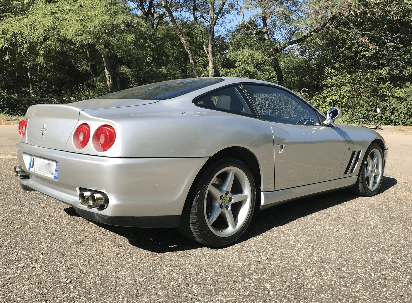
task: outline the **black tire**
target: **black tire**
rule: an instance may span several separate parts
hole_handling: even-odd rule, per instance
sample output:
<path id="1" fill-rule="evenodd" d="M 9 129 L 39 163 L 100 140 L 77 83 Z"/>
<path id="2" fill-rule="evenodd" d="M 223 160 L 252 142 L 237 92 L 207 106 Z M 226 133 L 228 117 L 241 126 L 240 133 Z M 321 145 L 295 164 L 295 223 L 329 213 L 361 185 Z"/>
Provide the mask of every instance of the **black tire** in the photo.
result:
<path id="1" fill-rule="evenodd" d="M 178 229 L 186 236 L 204 245 L 211 247 L 221 247 L 230 245 L 239 239 L 248 227 L 252 218 L 255 207 L 256 199 L 256 189 L 253 176 L 248 167 L 239 160 L 232 158 L 224 158 L 210 165 L 201 176 L 196 186 L 194 197 L 188 201 L 183 211 L 180 225 Z"/>
<path id="2" fill-rule="evenodd" d="M 357 181 L 353 187 L 353 191 L 358 194 L 364 196 L 373 196 L 379 193 L 382 184 L 383 178 L 384 164 L 384 157 L 382 149 L 378 144 L 374 143 L 367 150 L 363 159 L 360 169 Z"/>

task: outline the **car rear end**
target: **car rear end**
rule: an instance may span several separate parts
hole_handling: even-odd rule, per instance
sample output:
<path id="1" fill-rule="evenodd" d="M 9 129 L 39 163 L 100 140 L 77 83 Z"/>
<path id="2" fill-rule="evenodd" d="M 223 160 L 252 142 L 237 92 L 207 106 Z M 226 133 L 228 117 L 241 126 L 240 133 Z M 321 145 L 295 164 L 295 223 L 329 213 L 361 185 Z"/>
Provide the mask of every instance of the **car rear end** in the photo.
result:
<path id="1" fill-rule="evenodd" d="M 122 137 L 124 116 L 109 115 L 114 109 L 86 110 L 70 105 L 37 105 L 29 108 L 25 117 L 20 123 L 19 128 L 21 139 L 17 146 L 17 153 L 19 164 L 14 170 L 20 178 L 20 182 L 24 190 L 35 190 L 73 206 L 80 215 L 95 221 L 116 225 L 146 227 L 174 227 L 178 225 L 184 202 L 192 181 L 206 160 L 201 158 L 151 157 L 125 154 L 125 145 L 133 143 L 133 138 Z M 134 127 L 138 127 L 138 120 L 135 119 Z M 101 112 L 105 112 L 106 118 L 102 118 Z"/>

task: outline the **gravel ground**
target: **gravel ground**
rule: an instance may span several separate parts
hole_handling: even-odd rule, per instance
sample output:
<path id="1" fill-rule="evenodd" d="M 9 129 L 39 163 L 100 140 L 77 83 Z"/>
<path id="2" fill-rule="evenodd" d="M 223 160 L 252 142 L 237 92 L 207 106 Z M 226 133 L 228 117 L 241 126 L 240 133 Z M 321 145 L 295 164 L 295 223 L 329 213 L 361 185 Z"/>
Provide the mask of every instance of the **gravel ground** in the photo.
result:
<path id="1" fill-rule="evenodd" d="M 16 143 L 17 143 L 19 139 L 18 130 L 18 126 L 16 125 L 1 125 L 0 123 L 0 157 L 2 158 L 6 157 L 11 158 L 15 158 L 16 156 Z"/>
<path id="2" fill-rule="evenodd" d="M 237 245 L 221 249 L 206 248 L 182 238 L 175 230 L 124 228 L 92 223 L 78 216 L 73 208 L 36 192 L 23 192 L 11 169 L 17 162 L 14 156 L 0 156 L 0 205 L 2 212 L 0 219 L 0 302 L 303 302 L 412 302 L 412 265 L 411 261 L 412 235 L 412 185 L 411 162 L 412 135 L 395 133 L 386 130 L 384 135 L 390 149 L 382 193 L 372 198 L 356 197 L 347 190 L 342 190 L 281 204 L 258 214 L 248 232 Z"/>

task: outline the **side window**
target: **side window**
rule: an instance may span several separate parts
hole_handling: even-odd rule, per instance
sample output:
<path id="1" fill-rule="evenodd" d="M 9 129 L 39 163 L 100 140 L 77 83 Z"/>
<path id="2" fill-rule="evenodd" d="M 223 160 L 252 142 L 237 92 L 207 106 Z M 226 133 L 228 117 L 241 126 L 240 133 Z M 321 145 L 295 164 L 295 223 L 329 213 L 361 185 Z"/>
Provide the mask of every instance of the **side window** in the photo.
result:
<path id="1" fill-rule="evenodd" d="M 253 115 L 248 105 L 242 96 L 238 88 L 234 86 L 216 91 L 196 99 L 194 103 L 199 106 L 208 108 L 213 109 L 220 110 L 246 115 Z"/>
<path id="2" fill-rule="evenodd" d="M 274 87 L 258 85 L 243 85 L 243 86 L 252 98 L 258 112 L 262 119 L 269 121 L 290 124 L 316 125 L 320 122 L 315 111 L 302 101 L 291 94 L 280 89 Z"/>

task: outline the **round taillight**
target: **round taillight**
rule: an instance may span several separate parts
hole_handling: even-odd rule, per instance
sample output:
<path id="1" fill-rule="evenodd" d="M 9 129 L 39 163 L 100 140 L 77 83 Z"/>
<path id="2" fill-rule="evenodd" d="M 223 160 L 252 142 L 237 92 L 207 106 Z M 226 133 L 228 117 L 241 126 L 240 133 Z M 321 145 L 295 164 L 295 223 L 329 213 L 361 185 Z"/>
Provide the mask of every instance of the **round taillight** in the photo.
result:
<path id="1" fill-rule="evenodd" d="M 22 138 L 23 137 L 25 136 L 27 128 L 28 122 L 28 120 L 21 120 L 19 123 L 19 128 L 18 126 L 19 134 Z"/>
<path id="2" fill-rule="evenodd" d="M 108 125 L 102 125 L 95 131 L 92 140 L 93 147 L 94 147 L 96 151 L 103 152 L 108 150 L 114 143 L 116 138 L 116 134 L 115 130 L 112 126 Z"/>
<path id="3" fill-rule="evenodd" d="M 90 128 L 88 124 L 84 123 L 80 125 L 79 125 L 75 131 L 73 137 L 73 142 L 74 146 L 78 149 L 83 149 L 87 144 L 89 140 L 90 136 Z"/>

